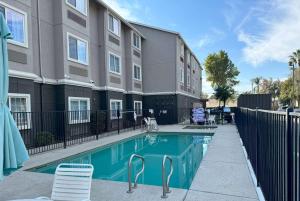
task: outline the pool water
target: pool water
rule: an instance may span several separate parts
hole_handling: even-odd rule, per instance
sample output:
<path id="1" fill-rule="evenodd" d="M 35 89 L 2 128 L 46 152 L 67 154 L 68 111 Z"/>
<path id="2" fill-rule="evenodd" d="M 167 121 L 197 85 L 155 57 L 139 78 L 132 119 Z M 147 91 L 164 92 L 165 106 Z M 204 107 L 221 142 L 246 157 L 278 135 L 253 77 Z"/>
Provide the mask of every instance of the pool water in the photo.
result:
<path id="1" fill-rule="evenodd" d="M 106 147 L 97 149 L 67 158 L 57 162 L 31 170 L 35 172 L 54 174 L 56 168 L 59 163 L 84 163 L 93 164 L 94 168 L 93 178 L 96 179 L 109 180 L 127 182 L 128 166 L 128 160 L 132 154 L 139 154 L 145 158 L 145 168 L 144 172 L 139 179 L 137 183 L 162 186 L 162 181 L 161 177 L 162 171 L 162 159 L 165 154 L 169 155 L 173 160 L 173 165 L 174 171 L 170 181 L 170 186 L 172 187 L 188 189 L 189 188 L 202 159 L 206 152 L 208 144 L 212 137 L 198 134 L 179 134 L 173 133 L 169 134 L 157 133 L 152 133 L 150 134 L 142 135 L 112 144 Z M 132 178 L 142 168 L 142 161 L 134 158 L 132 167 L 133 171 Z M 169 172 L 169 162 L 167 162 L 166 169 L 167 175 Z"/>

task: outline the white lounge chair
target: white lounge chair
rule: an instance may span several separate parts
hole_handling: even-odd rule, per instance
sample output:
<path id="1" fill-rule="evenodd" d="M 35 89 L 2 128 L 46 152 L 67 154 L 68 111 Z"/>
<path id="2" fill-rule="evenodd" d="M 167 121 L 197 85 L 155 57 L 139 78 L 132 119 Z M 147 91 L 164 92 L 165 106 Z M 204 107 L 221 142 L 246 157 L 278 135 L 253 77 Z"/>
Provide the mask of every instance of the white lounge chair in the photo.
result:
<path id="1" fill-rule="evenodd" d="M 43 197 L 36 198 L 31 200 L 27 198 L 26 201 L 86 201 L 90 201 L 90 194 L 91 188 L 92 176 L 94 169 L 91 164 L 73 164 L 61 163 L 56 169 L 53 186 L 52 191 L 51 198 Z M 25 201 L 25 200 L 14 200 L 17 201 Z"/>

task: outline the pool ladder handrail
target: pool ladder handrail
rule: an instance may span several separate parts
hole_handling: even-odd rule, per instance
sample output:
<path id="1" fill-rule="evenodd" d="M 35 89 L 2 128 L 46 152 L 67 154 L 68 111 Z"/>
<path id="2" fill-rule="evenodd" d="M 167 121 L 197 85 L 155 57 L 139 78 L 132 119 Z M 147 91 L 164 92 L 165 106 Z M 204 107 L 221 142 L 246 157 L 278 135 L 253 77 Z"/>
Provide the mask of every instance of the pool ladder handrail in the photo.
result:
<path id="1" fill-rule="evenodd" d="M 136 154 L 132 154 L 129 160 L 128 165 L 128 182 L 129 188 L 127 192 L 127 193 L 131 193 L 133 192 L 132 188 L 133 189 L 137 188 L 137 182 L 139 177 L 144 171 L 145 166 L 144 164 L 145 162 L 144 157 L 141 156 Z M 132 161 L 134 158 L 138 158 L 142 160 L 142 169 L 136 174 L 134 184 L 132 187 L 131 175 L 132 173 Z"/>
<path id="2" fill-rule="evenodd" d="M 171 157 L 167 155 L 164 155 L 162 163 L 162 181 L 163 193 L 161 197 L 162 198 L 168 198 L 167 193 L 171 193 L 171 191 L 169 187 L 169 185 L 170 179 L 173 173 L 173 161 Z M 170 172 L 168 176 L 167 175 L 167 180 L 165 177 L 166 173 L 165 172 L 165 165 L 167 158 L 170 162 Z"/>

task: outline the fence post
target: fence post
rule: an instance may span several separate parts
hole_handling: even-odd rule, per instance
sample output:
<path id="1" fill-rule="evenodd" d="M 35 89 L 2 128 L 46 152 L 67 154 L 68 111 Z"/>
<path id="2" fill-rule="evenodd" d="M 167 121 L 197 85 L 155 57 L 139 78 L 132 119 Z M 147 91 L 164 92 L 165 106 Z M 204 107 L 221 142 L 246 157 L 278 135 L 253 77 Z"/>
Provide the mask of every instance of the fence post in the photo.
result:
<path id="1" fill-rule="evenodd" d="M 68 115 L 68 117 L 69 117 L 68 110 L 67 112 L 63 112 L 63 121 L 62 121 L 64 125 L 62 126 L 64 126 L 63 129 L 64 127 L 63 131 L 64 129 L 63 136 L 64 149 L 66 149 L 67 144 L 66 141 L 66 133 L 67 131 L 66 126 L 67 126 L 69 122 L 67 122 L 69 118 L 65 118 L 67 117 L 65 116 Z"/>
<path id="2" fill-rule="evenodd" d="M 259 175 L 259 166 L 260 158 L 259 143 L 259 137 L 258 130 L 259 132 L 258 125 L 258 107 L 256 107 L 255 116 L 256 132 L 255 130 L 256 136 L 256 165 L 255 163 L 256 167 L 256 178 L 257 184 L 256 184 L 258 188 L 260 186 Z"/>
<path id="3" fill-rule="evenodd" d="M 291 125 L 291 117 L 289 113 L 292 112 L 293 112 L 293 108 L 287 108 L 286 113 L 286 126 L 287 142 L 286 146 L 287 148 L 286 153 L 287 161 L 287 165 L 286 169 L 287 173 L 287 193 L 288 199 L 286 200 L 292 201 L 293 199 L 293 171 L 294 173 L 293 166 L 293 135 Z"/>
<path id="4" fill-rule="evenodd" d="M 117 112 L 118 126 L 118 135 L 120 132 L 120 126 L 119 122 L 120 118 L 120 110 L 118 108 Z"/>
<path id="5" fill-rule="evenodd" d="M 247 152 L 247 159 L 250 160 L 249 155 L 250 152 L 248 148 L 249 148 L 248 144 L 249 145 L 248 139 L 249 140 L 248 136 L 249 130 L 249 110 L 247 107 L 246 112 L 246 129 L 245 138 L 246 136 L 245 140 L 245 144 L 244 145 Z"/>
<path id="6" fill-rule="evenodd" d="M 96 126 L 95 131 L 96 129 L 96 137 L 97 141 L 99 139 L 99 135 L 98 128 L 101 126 L 99 125 L 98 124 L 98 111 L 95 111 L 95 116 Z"/>

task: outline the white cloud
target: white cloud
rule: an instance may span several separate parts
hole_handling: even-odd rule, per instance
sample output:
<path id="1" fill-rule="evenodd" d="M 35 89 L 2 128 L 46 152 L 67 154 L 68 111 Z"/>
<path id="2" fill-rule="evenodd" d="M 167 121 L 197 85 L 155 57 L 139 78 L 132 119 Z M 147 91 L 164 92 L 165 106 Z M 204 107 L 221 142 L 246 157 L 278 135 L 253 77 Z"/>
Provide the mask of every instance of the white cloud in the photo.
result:
<path id="1" fill-rule="evenodd" d="M 213 27 L 209 29 L 209 34 L 205 34 L 205 35 L 201 37 L 194 43 L 192 44 L 195 44 L 195 47 L 201 49 L 209 45 L 211 45 L 218 41 L 222 40 L 225 36 L 226 35 L 223 31 L 218 29 L 214 27 Z"/>
<path id="2" fill-rule="evenodd" d="M 211 38 L 207 35 L 205 35 L 205 36 L 201 38 L 197 41 L 196 46 L 201 49 L 202 48 L 212 43 L 213 42 L 212 38 Z"/>
<path id="3" fill-rule="evenodd" d="M 105 3 L 120 15 L 124 18 L 128 20 L 136 21 L 139 19 L 137 15 L 135 15 L 136 12 L 142 9 L 142 7 L 139 3 L 139 2 L 135 0 L 130 2 L 117 0 L 101 0 Z"/>
<path id="4" fill-rule="evenodd" d="M 245 61 L 255 66 L 256 65 L 261 64 L 268 61 L 287 62 L 289 55 L 295 50 L 300 48 L 300 0 L 274 0 L 266 4 L 262 4 L 266 10 L 262 9 L 263 8 L 254 10 L 254 14 L 256 18 L 258 25 L 263 27 L 263 29 L 260 33 L 256 34 L 250 33 L 243 30 L 243 27 L 239 27 L 238 40 L 242 42 L 246 45 L 243 49 L 243 54 Z M 244 21 L 241 25 L 245 26 Z M 249 16 L 247 16 L 248 21 Z"/>

